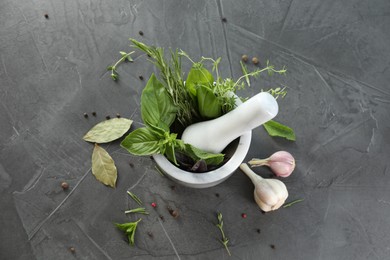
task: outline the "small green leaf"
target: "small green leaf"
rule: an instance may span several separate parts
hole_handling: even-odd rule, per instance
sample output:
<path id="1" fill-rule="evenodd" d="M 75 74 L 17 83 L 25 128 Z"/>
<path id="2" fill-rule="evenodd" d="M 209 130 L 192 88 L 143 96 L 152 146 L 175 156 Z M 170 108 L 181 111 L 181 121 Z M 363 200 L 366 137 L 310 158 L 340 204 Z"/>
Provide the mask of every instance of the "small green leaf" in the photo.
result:
<path id="1" fill-rule="evenodd" d="M 107 70 L 113 70 L 115 68 L 113 66 L 109 66 L 108 65 Z"/>
<path id="2" fill-rule="evenodd" d="M 118 78 L 118 75 L 114 73 L 113 74 L 112 72 L 111 77 L 115 82 Z"/>
<path id="3" fill-rule="evenodd" d="M 134 240 L 135 234 L 138 224 L 142 219 L 140 219 L 135 222 L 130 222 L 121 224 L 115 223 L 114 223 L 116 227 L 122 231 L 127 235 L 129 242 L 129 244 L 133 246 L 134 244 Z"/>
<path id="4" fill-rule="evenodd" d="M 222 107 L 216 95 L 207 87 L 203 85 L 199 85 L 197 89 L 197 97 L 199 112 L 202 117 L 208 119 L 212 119 L 221 116 L 222 112 Z"/>
<path id="5" fill-rule="evenodd" d="M 215 154 L 203 151 L 189 144 L 185 144 L 182 140 L 177 140 L 177 145 L 175 146 L 183 152 L 183 153 L 191 158 L 195 161 L 203 160 L 205 161 L 207 165 L 218 165 L 223 162 L 224 158 L 224 154 Z"/>
<path id="6" fill-rule="evenodd" d="M 121 51 L 119 52 L 123 58 L 124 57 L 127 55 L 129 55 L 125 52 Z"/>
<path id="7" fill-rule="evenodd" d="M 106 150 L 101 147 L 97 144 L 96 143 L 92 154 L 92 172 L 96 179 L 102 183 L 106 185 L 108 185 L 114 188 L 116 183 L 117 177 L 117 170 L 114 162 L 110 155 L 108 154 Z"/>
<path id="8" fill-rule="evenodd" d="M 121 143 L 121 147 L 125 148 L 129 153 L 136 155 L 151 155 L 160 152 L 160 147 L 159 145 L 160 137 L 156 135 L 153 131 L 146 127 L 142 127 L 144 128 L 139 128 L 130 133 Z"/>
<path id="9" fill-rule="evenodd" d="M 83 139 L 86 141 L 96 143 L 107 143 L 118 139 L 124 135 L 130 128 L 133 121 L 125 118 L 115 118 L 106 120 L 99 123 L 93 127 L 84 135 Z"/>
<path id="10" fill-rule="evenodd" d="M 282 137 L 292 141 L 296 141 L 296 137 L 294 131 L 289 127 L 275 121 L 271 120 L 263 124 L 263 126 L 270 136 L 277 137 Z"/>

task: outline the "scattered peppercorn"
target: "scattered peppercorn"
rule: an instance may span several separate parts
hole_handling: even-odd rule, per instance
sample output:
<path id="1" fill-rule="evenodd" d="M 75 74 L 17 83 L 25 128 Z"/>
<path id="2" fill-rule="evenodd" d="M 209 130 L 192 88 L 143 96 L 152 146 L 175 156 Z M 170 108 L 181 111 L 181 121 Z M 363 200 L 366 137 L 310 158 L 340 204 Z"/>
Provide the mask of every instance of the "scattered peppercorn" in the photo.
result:
<path id="1" fill-rule="evenodd" d="M 164 221 L 164 217 L 161 215 L 159 216 L 162 221 Z"/>
<path id="2" fill-rule="evenodd" d="M 131 165 L 129 166 L 133 168 L 134 166 L 135 165 L 131 162 L 128 164 Z"/>
<path id="3" fill-rule="evenodd" d="M 262 232 L 260 231 L 262 230 L 258 229 L 255 231 L 260 234 Z"/>
<path id="4" fill-rule="evenodd" d="M 155 208 L 157 207 L 157 204 L 154 202 L 152 202 L 151 205 L 154 209 Z"/>
<path id="5" fill-rule="evenodd" d="M 69 188 L 69 184 L 67 182 L 63 182 L 62 181 L 61 186 L 63 190 L 67 190 Z"/>
<path id="6" fill-rule="evenodd" d="M 92 112 L 92 114 L 95 118 L 96 116 L 96 112 Z"/>
<path id="7" fill-rule="evenodd" d="M 241 214 L 242 218 L 247 218 L 247 214 L 245 213 L 243 213 Z"/>
<path id="8" fill-rule="evenodd" d="M 144 79 L 142 75 L 140 75 L 139 78 L 142 82 Z"/>
<path id="9" fill-rule="evenodd" d="M 84 118 L 88 118 L 88 114 L 86 113 L 82 114 L 84 115 Z"/>
<path id="10" fill-rule="evenodd" d="M 117 118 L 120 118 L 121 116 L 118 112 L 116 115 Z"/>
<path id="11" fill-rule="evenodd" d="M 108 114 L 106 117 L 107 121 L 108 120 L 111 118 Z"/>
<path id="12" fill-rule="evenodd" d="M 71 253 L 75 253 L 75 248 L 74 247 L 70 247 L 69 249 Z"/>
<path id="13" fill-rule="evenodd" d="M 173 216 L 171 217 L 177 218 L 179 216 L 179 212 L 177 210 L 173 210 L 171 214 Z"/>
<path id="14" fill-rule="evenodd" d="M 276 245 L 272 244 L 269 246 L 273 249 L 275 249 L 275 246 Z"/>
<path id="15" fill-rule="evenodd" d="M 143 36 L 144 35 L 143 31 L 139 31 L 139 35 Z"/>
<path id="16" fill-rule="evenodd" d="M 149 231 L 148 233 L 147 231 L 148 236 L 152 239 L 154 238 L 153 233 Z"/>
<path id="17" fill-rule="evenodd" d="M 242 55 L 241 59 L 243 62 L 247 62 L 248 60 L 248 56 L 244 54 L 245 55 Z"/>
<path id="18" fill-rule="evenodd" d="M 222 22 L 226 23 L 227 22 L 227 18 L 225 17 L 224 17 L 220 20 L 222 20 Z"/>
<path id="19" fill-rule="evenodd" d="M 219 193 L 215 193 L 215 195 L 216 197 L 220 197 L 220 194 Z"/>
<path id="20" fill-rule="evenodd" d="M 45 12 L 44 17 L 47 19 L 49 19 L 49 15 L 46 13 Z"/>
<path id="21" fill-rule="evenodd" d="M 256 65 L 259 63 L 259 59 L 257 57 L 253 57 L 252 59 L 252 63 Z"/>

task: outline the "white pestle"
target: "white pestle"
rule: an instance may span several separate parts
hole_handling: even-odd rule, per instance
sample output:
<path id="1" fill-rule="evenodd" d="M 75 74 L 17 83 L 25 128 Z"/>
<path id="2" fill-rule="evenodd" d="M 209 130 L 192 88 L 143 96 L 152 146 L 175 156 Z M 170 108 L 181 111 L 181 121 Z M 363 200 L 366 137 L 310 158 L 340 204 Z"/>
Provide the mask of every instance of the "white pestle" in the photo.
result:
<path id="1" fill-rule="evenodd" d="M 270 94 L 266 92 L 261 92 L 244 102 L 233 110 L 222 116 L 215 119 L 194 124 L 187 127 L 183 133 L 181 138 L 184 142 L 192 145 L 202 150 L 213 153 L 221 153 L 225 147 L 234 140 L 246 132 L 251 130 L 261 125 L 275 117 L 278 112 L 278 104 L 275 98 Z"/>

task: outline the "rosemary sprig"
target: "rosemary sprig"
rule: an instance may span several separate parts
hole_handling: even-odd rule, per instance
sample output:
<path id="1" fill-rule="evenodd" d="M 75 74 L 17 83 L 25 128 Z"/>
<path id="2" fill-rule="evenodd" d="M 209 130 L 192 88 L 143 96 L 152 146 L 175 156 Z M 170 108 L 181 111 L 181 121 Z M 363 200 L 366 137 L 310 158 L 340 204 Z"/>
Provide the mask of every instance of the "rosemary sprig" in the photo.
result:
<path id="1" fill-rule="evenodd" d="M 136 196 L 136 195 L 129 191 L 127 191 L 127 193 L 135 202 L 141 206 L 142 205 L 142 201 L 137 197 L 139 196 Z"/>
<path id="2" fill-rule="evenodd" d="M 133 51 L 128 53 L 121 51 L 120 50 L 121 57 L 114 65 L 110 66 L 107 67 L 107 70 L 110 71 L 111 71 L 111 78 L 115 81 L 117 80 L 119 76 L 116 69 L 118 65 L 122 62 L 127 60 L 128 61 L 132 62 L 134 60 L 131 58 L 131 54 L 135 52 Z"/>
<path id="3" fill-rule="evenodd" d="M 217 214 L 218 221 L 219 223 L 215 225 L 219 228 L 219 229 L 221 233 L 222 237 L 223 238 L 219 241 L 223 244 L 229 255 L 230 256 L 231 256 L 230 249 L 229 251 L 228 244 L 229 240 L 225 235 L 224 231 L 223 230 L 223 217 L 221 213 L 219 211 Z"/>
<path id="4" fill-rule="evenodd" d="M 299 199 L 292 201 L 284 205 L 283 204 L 283 208 L 286 208 L 291 206 L 297 203 L 304 201 L 304 199 Z"/>
<path id="5" fill-rule="evenodd" d="M 114 223 L 118 229 L 119 229 L 125 232 L 126 235 L 128 236 L 129 244 L 133 246 L 134 244 L 134 238 L 136 230 L 138 223 L 143 219 L 140 219 L 135 222 L 123 223 L 124 224 Z"/>
<path id="6" fill-rule="evenodd" d="M 126 209 L 125 214 L 133 213 L 137 213 L 147 215 L 150 213 L 148 212 L 147 212 L 145 208 L 136 208 L 134 209 L 127 210 Z"/>

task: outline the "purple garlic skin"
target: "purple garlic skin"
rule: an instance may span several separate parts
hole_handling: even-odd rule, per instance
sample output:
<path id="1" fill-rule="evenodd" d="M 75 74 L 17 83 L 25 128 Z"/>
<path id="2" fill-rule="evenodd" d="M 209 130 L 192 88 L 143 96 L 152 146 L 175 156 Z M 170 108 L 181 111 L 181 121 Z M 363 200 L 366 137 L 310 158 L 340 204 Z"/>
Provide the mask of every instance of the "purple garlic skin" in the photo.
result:
<path id="1" fill-rule="evenodd" d="M 289 153 L 285 151 L 280 151 L 271 155 L 269 158 L 265 159 L 257 159 L 255 158 L 248 162 L 251 166 L 252 167 L 265 166 L 263 165 L 270 167 L 274 174 L 279 177 L 287 177 L 291 175 L 295 168 L 295 160 L 293 156 Z"/>

